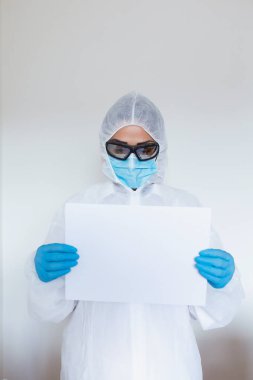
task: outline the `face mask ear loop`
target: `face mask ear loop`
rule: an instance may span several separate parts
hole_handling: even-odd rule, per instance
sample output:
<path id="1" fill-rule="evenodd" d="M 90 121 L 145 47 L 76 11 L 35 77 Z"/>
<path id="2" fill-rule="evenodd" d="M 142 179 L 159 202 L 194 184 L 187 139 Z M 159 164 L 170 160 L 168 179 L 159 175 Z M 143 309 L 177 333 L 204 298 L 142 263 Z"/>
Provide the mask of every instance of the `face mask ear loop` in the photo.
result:
<path id="1" fill-rule="evenodd" d="M 109 164 L 110 167 L 113 174 L 115 180 L 118 182 L 119 180 L 115 173 L 109 158 L 109 155 L 107 155 L 106 159 L 108 164 Z"/>

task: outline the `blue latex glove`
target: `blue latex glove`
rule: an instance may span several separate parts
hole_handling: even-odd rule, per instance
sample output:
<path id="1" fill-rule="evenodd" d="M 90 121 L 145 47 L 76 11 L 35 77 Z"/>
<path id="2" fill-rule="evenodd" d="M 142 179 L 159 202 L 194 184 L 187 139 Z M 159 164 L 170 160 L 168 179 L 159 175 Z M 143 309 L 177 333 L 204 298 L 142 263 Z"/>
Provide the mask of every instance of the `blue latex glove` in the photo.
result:
<path id="1" fill-rule="evenodd" d="M 196 267 L 201 275 L 206 278 L 208 282 L 212 287 L 217 288 L 223 288 L 228 284 L 231 279 L 233 275 L 235 270 L 235 266 L 233 256 L 225 251 L 218 249 L 207 249 L 199 252 L 199 256 L 194 258 Z"/>
<path id="2" fill-rule="evenodd" d="M 79 256 L 75 247 L 69 245 L 58 243 L 51 244 L 43 245 L 37 249 L 36 254 L 34 260 L 37 273 L 40 280 L 44 282 L 48 282 L 53 280 L 70 272 L 72 267 L 76 266 L 78 264 L 77 259 L 78 261 Z"/>

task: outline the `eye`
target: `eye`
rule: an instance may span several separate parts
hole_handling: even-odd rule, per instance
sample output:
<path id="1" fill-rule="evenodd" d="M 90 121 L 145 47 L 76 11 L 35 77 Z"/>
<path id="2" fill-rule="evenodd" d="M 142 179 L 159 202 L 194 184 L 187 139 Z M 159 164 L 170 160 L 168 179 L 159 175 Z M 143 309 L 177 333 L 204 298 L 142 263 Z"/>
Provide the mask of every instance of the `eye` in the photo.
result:
<path id="1" fill-rule="evenodd" d="M 114 153 L 117 154 L 121 154 L 125 152 L 125 150 L 121 147 L 114 147 Z"/>
<path id="2" fill-rule="evenodd" d="M 122 146 L 110 143 L 110 144 L 107 145 L 107 149 L 109 153 L 113 156 L 117 158 L 123 158 L 128 154 L 129 150 L 127 147 Z"/>
<path id="3" fill-rule="evenodd" d="M 148 146 L 143 149 L 143 153 L 147 155 L 150 155 L 154 154 L 154 153 L 156 149 L 154 146 Z"/>

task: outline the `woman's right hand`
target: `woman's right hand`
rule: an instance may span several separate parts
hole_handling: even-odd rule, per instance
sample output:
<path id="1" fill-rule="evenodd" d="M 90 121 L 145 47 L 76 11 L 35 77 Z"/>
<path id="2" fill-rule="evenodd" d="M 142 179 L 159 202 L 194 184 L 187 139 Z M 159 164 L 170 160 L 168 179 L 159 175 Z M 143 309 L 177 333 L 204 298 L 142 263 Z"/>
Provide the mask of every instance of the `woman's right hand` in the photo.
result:
<path id="1" fill-rule="evenodd" d="M 70 272 L 72 267 L 76 266 L 78 263 L 79 256 L 75 247 L 66 244 L 56 243 L 43 245 L 38 248 L 34 259 L 36 271 L 40 280 L 44 282 L 49 282 Z"/>

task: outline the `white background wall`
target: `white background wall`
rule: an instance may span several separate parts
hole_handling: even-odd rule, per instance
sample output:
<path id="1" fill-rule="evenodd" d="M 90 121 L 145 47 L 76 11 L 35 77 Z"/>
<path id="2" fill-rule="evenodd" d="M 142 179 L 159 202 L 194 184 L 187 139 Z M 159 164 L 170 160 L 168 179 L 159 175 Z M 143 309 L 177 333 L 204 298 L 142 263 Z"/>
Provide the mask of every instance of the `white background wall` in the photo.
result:
<path id="1" fill-rule="evenodd" d="M 1 75 L 2 137 L 3 253 L 2 257 L 4 288 L 3 308 L 4 350 L 4 371 L 0 376 L 13 380 L 59 380 L 61 332 L 65 322 L 58 325 L 34 322 L 28 315 L 26 307 L 26 281 L 24 275 L 24 262 L 31 251 L 42 244 L 54 212 L 65 198 L 95 182 L 102 180 L 98 144 L 98 129 L 106 111 L 118 97 L 133 89 L 139 90 L 157 104 L 165 118 L 169 145 L 169 166 L 167 181 L 171 186 L 185 189 L 197 195 L 202 203 L 213 208 L 213 223 L 220 234 L 226 249 L 234 255 L 242 275 L 247 297 L 235 320 L 226 328 L 205 332 L 197 331 L 206 380 L 249 380 L 253 378 L 253 283 L 252 279 L 253 257 L 253 202 L 252 198 L 253 182 L 253 53 L 253 2 L 249 0 L 158 0 L 154 2 L 147 0 L 49 0 L 3 0 L 1 4 Z"/>

